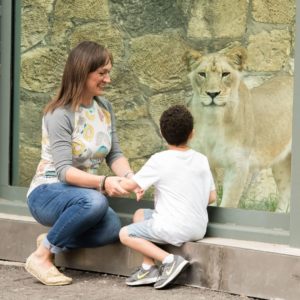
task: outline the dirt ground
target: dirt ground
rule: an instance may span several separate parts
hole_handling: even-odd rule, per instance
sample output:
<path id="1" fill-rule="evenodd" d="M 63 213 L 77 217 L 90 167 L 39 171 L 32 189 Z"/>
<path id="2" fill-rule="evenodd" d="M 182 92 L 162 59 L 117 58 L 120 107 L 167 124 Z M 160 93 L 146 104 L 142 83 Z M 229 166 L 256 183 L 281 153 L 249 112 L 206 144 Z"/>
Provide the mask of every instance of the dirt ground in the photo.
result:
<path id="1" fill-rule="evenodd" d="M 168 299 L 177 300 L 181 299 L 192 300 L 194 299 L 201 300 L 207 299 L 212 300 L 245 300 L 250 298 L 243 296 L 234 295 L 192 287 L 174 285 L 168 289 L 162 290 L 155 290 L 152 286 L 134 287 L 125 286 L 124 277 L 110 275 L 92 272 L 79 271 L 68 269 L 63 270 L 66 275 L 73 278 L 73 284 L 66 286 L 57 287 L 45 286 L 37 281 L 23 269 L 23 264 L 17 263 L 8 263 L 0 260 L 0 300 L 41 300 L 74 299 L 87 299 L 92 300 L 104 299 L 108 300 L 112 299 L 149 300 L 164 300 Z"/>

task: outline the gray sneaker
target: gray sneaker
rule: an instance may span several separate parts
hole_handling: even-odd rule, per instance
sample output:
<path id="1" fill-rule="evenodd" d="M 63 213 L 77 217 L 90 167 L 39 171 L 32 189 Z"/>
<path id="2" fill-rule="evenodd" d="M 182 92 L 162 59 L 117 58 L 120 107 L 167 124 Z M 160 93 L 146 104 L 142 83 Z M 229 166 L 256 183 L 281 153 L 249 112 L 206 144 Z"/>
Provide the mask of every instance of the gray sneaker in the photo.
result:
<path id="1" fill-rule="evenodd" d="M 159 273 L 158 267 L 156 266 L 150 266 L 152 267 L 148 270 L 144 270 L 142 266 L 140 266 L 137 270 L 132 273 L 126 280 L 126 284 L 130 286 L 135 286 L 151 284 L 155 283 L 158 277 Z"/>
<path id="2" fill-rule="evenodd" d="M 189 262 L 182 257 L 177 255 L 174 255 L 174 261 L 171 263 L 162 264 L 160 268 L 160 275 L 157 280 L 153 287 L 156 289 L 162 289 L 175 280 L 180 273 L 189 266 Z"/>

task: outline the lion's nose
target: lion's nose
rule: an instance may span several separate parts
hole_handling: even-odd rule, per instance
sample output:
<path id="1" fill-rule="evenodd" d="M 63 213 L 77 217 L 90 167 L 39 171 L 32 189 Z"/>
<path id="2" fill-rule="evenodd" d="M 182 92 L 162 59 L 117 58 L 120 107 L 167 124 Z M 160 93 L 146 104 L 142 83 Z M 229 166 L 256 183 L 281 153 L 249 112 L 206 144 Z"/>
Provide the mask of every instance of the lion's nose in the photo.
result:
<path id="1" fill-rule="evenodd" d="M 206 94 L 212 98 L 212 100 L 220 94 L 220 92 L 206 92 Z"/>

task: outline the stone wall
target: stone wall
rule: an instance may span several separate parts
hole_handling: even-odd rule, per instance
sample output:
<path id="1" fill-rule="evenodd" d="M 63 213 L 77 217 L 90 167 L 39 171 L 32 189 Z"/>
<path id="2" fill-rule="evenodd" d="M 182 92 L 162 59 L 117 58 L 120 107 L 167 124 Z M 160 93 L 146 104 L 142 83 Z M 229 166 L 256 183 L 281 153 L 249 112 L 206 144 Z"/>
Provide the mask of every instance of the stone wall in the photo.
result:
<path id="1" fill-rule="evenodd" d="M 228 43 L 238 41 L 248 50 L 246 82 L 251 86 L 256 85 L 266 78 L 283 71 L 293 72 L 293 66 L 295 27 L 295 0 L 153 0 L 22 0 L 21 71 L 20 128 L 20 184 L 27 186 L 33 175 L 40 156 L 41 124 L 42 108 L 55 94 L 59 86 L 64 64 L 69 50 L 82 40 L 92 40 L 106 45 L 113 53 L 115 62 L 112 74 L 112 84 L 107 89 L 105 95 L 112 103 L 117 117 L 117 126 L 122 149 L 136 171 L 151 154 L 164 148 L 164 144 L 159 134 L 158 120 L 162 111 L 172 104 L 184 104 L 191 95 L 191 87 L 187 77 L 187 70 L 182 60 L 182 56 L 187 49 L 192 48 L 208 52 L 217 51 L 225 47 Z"/>

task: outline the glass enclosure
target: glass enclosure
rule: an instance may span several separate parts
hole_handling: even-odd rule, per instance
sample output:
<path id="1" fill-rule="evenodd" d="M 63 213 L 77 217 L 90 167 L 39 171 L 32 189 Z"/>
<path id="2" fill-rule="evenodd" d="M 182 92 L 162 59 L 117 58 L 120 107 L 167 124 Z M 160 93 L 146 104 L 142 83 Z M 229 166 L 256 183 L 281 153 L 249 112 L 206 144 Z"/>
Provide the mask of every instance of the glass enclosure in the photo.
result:
<path id="1" fill-rule="evenodd" d="M 125 0 L 91 1 L 34 0 L 30 1 L 16 1 L 11 7 L 12 37 L 11 48 L 13 67 L 11 76 L 13 84 L 10 109 L 11 136 L 7 137 L 2 127 L 1 141 L 10 140 L 11 147 L 0 154 L 9 158 L 9 186 L 26 191 L 34 174 L 40 158 L 41 140 L 41 122 L 43 106 L 57 94 L 66 57 L 70 50 L 82 40 L 92 40 L 107 46 L 113 54 L 114 60 L 111 85 L 105 90 L 105 97 L 112 103 L 116 116 L 118 134 L 123 152 L 136 172 L 152 154 L 165 149 L 166 145 L 160 134 L 158 119 L 163 110 L 174 104 L 183 104 L 189 107 L 195 118 L 195 134 L 190 146 L 208 157 L 218 188 L 218 207 L 210 207 L 210 233 L 219 235 L 219 223 L 233 224 L 240 226 L 280 228 L 281 242 L 288 242 L 290 225 L 294 224 L 291 218 L 291 163 L 294 66 L 296 25 L 296 1 L 229 0 L 215 1 L 175 0 L 141 1 Z M 145 199 L 151 201 L 154 192 L 151 188 L 146 194 Z M 98 174 L 109 174 L 108 168 L 103 165 Z M 261 233 L 268 240 L 268 232 Z M 2 115 L 6 104 L 1 105 Z"/>
<path id="2" fill-rule="evenodd" d="M 49 1 L 21 2 L 21 43 L 19 115 L 18 127 L 15 132 L 19 132 L 18 152 L 14 158 L 15 165 L 13 178 L 16 185 L 28 186 L 35 171 L 40 153 L 41 127 L 41 113 L 45 104 L 56 94 L 67 54 L 78 42 L 88 39 L 107 45 L 113 53 L 115 60 L 111 85 L 105 94 L 114 106 L 118 124 L 118 131 L 122 148 L 136 171 L 149 156 L 165 147 L 159 133 L 158 120 L 162 111 L 170 105 L 189 103 L 196 120 L 196 133 L 191 146 L 208 156 L 218 184 L 219 204 L 225 207 L 235 207 L 254 210 L 288 212 L 290 197 L 290 162 L 292 113 L 295 10 L 295 1 L 287 1 L 274 8 L 272 4 L 257 0 L 213 1 L 113 1 L 103 2 L 91 1 Z M 210 78 L 215 72 L 205 64 L 205 57 L 193 60 L 194 65 L 189 65 L 189 61 L 182 59 L 187 51 L 197 51 L 197 56 L 220 51 L 228 54 L 226 62 L 216 62 L 216 69 L 220 68 L 222 63 L 231 63 L 227 48 L 241 46 L 246 50 L 241 59 L 243 65 L 236 65 L 215 74 L 221 78 L 218 82 L 201 77 L 201 72 Z M 208 91 L 221 93 L 206 107 L 197 106 L 197 102 L 209 101 Z M 291 79 L 282 77 L 260 88 L 255 88 L 272 78 L 276 77 L 285 72 Z M 243 91 L 239 91 L 244 83 L 250 92 L 250 99 L 245 99 Z M 243 75 L 240 86 L 233 87 L 236 75 Z M 231 73 L 222 78 L 226 72 Z M 198 94 L 198 89 L 204 90 Z"/>

